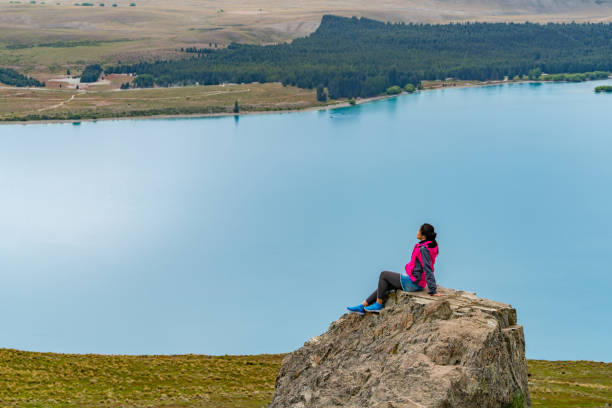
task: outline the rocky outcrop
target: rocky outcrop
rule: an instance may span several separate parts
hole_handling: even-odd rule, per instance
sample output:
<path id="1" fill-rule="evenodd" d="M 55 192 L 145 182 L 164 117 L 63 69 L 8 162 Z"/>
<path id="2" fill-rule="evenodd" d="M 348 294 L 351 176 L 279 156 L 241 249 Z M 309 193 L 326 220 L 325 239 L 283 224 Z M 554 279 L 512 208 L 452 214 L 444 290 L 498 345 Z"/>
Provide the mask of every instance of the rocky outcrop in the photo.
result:
<path id="1" fill-rule="evenodd" d="M 424 293 L 396 292 L 390 296 L 380 315 L 370 314 L 364 315 L 346 314 L 331 324 L 327 332 L 306 342 L 303 347 L 287 355 L 284 359 L 276 381 L 274 398 L 268 408 L 325 408 L 329 407 L 388 408 L 458 407 L 463 408 L 514 408 L 531 406 L 528 390 L 523 328 L 517 324 L 516 311 L 509 305 L 479 298 L 472 293 L 441 288 L 442 297 L 431 297 Z"/>

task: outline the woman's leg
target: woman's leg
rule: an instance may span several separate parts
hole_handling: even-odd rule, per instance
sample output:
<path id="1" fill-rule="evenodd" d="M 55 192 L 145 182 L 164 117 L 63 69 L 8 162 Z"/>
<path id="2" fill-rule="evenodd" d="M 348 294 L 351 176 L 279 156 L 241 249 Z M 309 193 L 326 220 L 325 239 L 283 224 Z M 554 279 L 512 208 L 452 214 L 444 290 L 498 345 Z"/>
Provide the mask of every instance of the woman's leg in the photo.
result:
<path id="1" fill-rule="evenodd" d="M 386 299 L 388 291 L 394 289 L 402 289 L 400 274 L 395 272 L 386 271 L 382 271 L 379 277 L 378 287 L 364 302 L 368 305 L 372 304 L 379 299 L 381 304 Z"/>
<path id="2" fill-rule="evenodd" d="M 366 306 L 373 304 L 375 301 L 376 303 L 378 289 L 377 291 L 377 289 L 362 303 L 365 307 Z"/>
<path id="3" fill-rule="evenodd" d="M 401 278 L 399 273 L 387 271 L 384 271 L 380 273 L 377 295 L 379 300 L 385 301 L 387 297 L 387 292 L 393 289 L 401 289 Z"/>

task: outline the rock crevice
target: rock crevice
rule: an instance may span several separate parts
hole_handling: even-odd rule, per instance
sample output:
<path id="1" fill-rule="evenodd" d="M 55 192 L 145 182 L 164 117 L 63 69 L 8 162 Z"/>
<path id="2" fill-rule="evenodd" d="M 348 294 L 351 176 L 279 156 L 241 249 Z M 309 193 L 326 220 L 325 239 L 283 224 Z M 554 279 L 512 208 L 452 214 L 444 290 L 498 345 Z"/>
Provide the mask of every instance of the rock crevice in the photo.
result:
<path id="1" fill-rule="evenodd" d="M 390 296 L 382 313 L 365 315 L 345 314 L 331 324 L 327 332 L 308 341 L 299 349 L 287 355 L 283 361 L 276 380 L 274 397 L 268 408 L 325 408 L 329 407 L 418 408 L 480 408 L 531 407 L 528 389 L 523 328 L 517 324 L 516 310 L 509 305 L 480 298 L 469 292 L 440 288 L 443 297 L 431 297 L 426 294 L 397 291 Z"/>

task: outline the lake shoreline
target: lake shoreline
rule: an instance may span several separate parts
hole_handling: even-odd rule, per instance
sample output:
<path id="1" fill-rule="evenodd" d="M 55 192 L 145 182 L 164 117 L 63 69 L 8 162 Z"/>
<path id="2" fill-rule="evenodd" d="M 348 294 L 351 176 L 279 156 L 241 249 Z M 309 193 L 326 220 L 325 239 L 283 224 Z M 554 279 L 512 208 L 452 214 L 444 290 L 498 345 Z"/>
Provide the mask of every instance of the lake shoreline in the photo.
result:
<path id="1" fill-rule="evenodd" d="M 201 113 L 169 114 L 136 116 L 120 116 L 101 118 L 65 119 L 57 119 L 35 120 L 20 121 L 0 120 L 0 125 L 17 125 L 40 124 L 73 123 L 105 121 L 126 120 L 161 119 L 193 119 L 197 118 L 242 116 L 260 114 L 273 114 L 294 113 L 335 109 L 349 107 L 392 98 L 407 94 L 407 91 L 402 93 L 393 95 L 381 95 L 370 97 L 357 99 L 353 106 L 347 101 L 343 101 L 326 105 L 304 107 L 306 108 L 290 109 L 259 110 L 239 112 Z M 521 83 L 544 82 L 546 81 L 533 81 L 490 81 L 486 83 L 476 83 L 468 81 L 441 86 L 436 87 L 432 86 L 415 92 L 415 93 L 427 91 L 460 88 L 483 87 L 514 83 Z"/>
<path id="2" fill-rule="evenodd" d="M 213 117 L 242 116 L 258 114 L 274 114 L 293 113 L 333 109 L 352 106 L 349 102 L 344 101 L 320 106 L 311 106 L 303 108 L 292 109 L 259 110 L 238 112 L 204 113 L 172 114 L 133 116 L 121 116 L 102 118 L 64 119 L 35 120 L 27 121 L 18 121 L 0 120 L 0 125 L 9 125 L 13 124 L 18 125 L 39 124 L 71 123 L 124 120 L 161 119 L 202 118 Z M 363 98 L 356 101 L 356 105 L 394 97 L 399 95 L 382 95 L 374 97 Z"/>
<path id="3" fill-rule="evenodd" d="M 72 123 L 125 120 L 162 119 L 189 119 L 215 117 L 237 117 L 249 115 L 294 113 L 344 108 L 373 102 L 392 98 L 408 94 L 408 92 L 401 92 L 403 93 L 391 95 L 381 95 L 370 97 L 357 99 L 353 105 L 347 101 L 342 101 L 326 105 L 310 106 L 304 108 L 290 109 L 277 109 L 245 111 L 236 113 L 232 112 L 206 113 L 165 114 L 157 115 L 127 116 L 119 116 L 100 118 L 66 119 L 57 119 L 35 120 L 22 121 L 0 120 L 0 125 L 12 125 Z M 504 81 L 503 80 L 482 82 L 470 81 L 466 80 L 447 84 L 443 81 L 433 81 L 431 83 L 442 84 L 438 86 L 431 85 L 414 93 L 437 90 L 494 86 L 507 84 L 538 83 L 572 83 L 568 81 L 523 80 L 514 81 L 510 80 Z M 143 92 L 149 89 L 142 89 Z"/>

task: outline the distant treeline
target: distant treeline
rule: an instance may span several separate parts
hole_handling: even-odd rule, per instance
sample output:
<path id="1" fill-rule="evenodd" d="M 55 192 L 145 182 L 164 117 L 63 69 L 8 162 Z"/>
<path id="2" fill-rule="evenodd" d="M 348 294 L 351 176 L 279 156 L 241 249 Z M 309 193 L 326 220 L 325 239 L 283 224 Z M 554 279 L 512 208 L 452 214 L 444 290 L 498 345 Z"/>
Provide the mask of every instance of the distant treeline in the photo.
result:
<path id="1" fill-rule="evenodd" d="M 365 18 L 348 18 L 324 15 L 318 29 L 308 37 L 297 39 L 290 43 L 264 46 L 232 43 L 226 48 L 180 60 L 168 60 L 114 66 L 106 69 L 106 73 L 131 73 L 152 75 L 157 85 L 216 84 L 227 82 L 239 83 L 280 81 L 284 84 L 306 88 L 327 87 L 329 97 L 364 97 L 383 93 L 391 86 L 419 85 L 420 81 L 452 78 L 470 80 L 499 80 L 505 77 L 523 77 L 536 68 L 548 74 L 594 71 L 612 71 L 612 24 L 549 23 L 544 25 L 531 23 L 471 23 L 436 25 L 424 24 L 385 23 Z"/>
<path id="2" fill-rule="evenodd" d="M 4 47 L 7 49 L 13 50 L 38 47 L 65 48 L 67 48 L 82 46 L 99 46 L 105 43 L 111 43 L 116 42 L 127 41 L 124 39 L 119 39 L 115 40 L 84 40 L 80 41 L 62 40 L 55 41 L 51 42 L 37 43 L 17 43 L 9 44 Z"/>
<path id="3" fill-rule="evenodd" d="M 608 78 L 610 76 L 610 72 L 604 71 L 597 71 L 593 72 L 578 73 L 568 74 L 560 74 L 542 75 L 538 78 L 543 81 L 551 81 L 558 82 L 556 81 L 571 82 L 582 82 L 591 80 L 604 79 Z"/>
<path id="4" fill-rule="evenodd" d="M 42 87 L 46 85 L 31 77 L 25 76 L 10 68 L 0 68 L 0 83 L 3 83 L 7 85 L 11 85 L 19 87 L 29 87 L 27 86 Z"/>
<path id="5" fill-rule="evenodd" d="M 215 51 L 213 50 L 215 49 L 207 48 L 188 47 L 186 48 L 181 48 L 181 51 L 188 53 L 203 54 L 209 54 Z"/>

